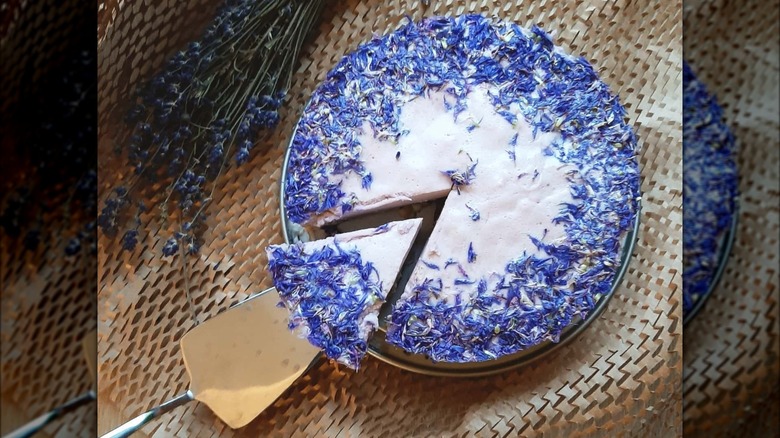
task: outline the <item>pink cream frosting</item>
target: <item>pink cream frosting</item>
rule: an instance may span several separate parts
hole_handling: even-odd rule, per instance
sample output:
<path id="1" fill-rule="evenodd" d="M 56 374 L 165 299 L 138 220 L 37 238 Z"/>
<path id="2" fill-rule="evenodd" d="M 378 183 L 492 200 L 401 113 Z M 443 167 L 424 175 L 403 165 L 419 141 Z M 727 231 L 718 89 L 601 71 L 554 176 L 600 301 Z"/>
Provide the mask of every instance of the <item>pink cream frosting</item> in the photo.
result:
<path id="1" fill-rule="evenodd" d="M 467 109 L 454 118 L 452 110 L 445 109 L 445 99 L 454 104 L 453 98 L 443 91 L 431 91 L 429 95 L 409 100 L 400 111 L 400 127 L 410 132 L 400 137 L 397 144 L 375 138 L 367 125 L 358 139 L 362 147 L 361 159 L 374 178 L 369 189 L 361 187 L 361 177 L 353 172 L 335 177 L 340 178 L 342 191 L 356 194 L 357 202 L 352 211 L 342 215 L 340 211 L 328 212 L 316 218 L 317 224 L 322 225 L 334 220 L 401 205 L 447 197 L 444 208 L 420 258 L 443 269 L 438 271 L 418 261 L 404 295 L 427 278 L 441 278 L 443 282 L 442 298 L 450 302 L 456 295 L 476 288 L 456 286 L 453 281 L 464 276 L 456 267 L 442 268 L 448 259 L 457 261 L 470 279 L 496 278 L 504 272 L 507 263 L 524 252 L 543 256 L 530 239 L 530 235 L 546 243 L 562 243 L 566 239 L 565 228 L 552 222 L 559 213 L 561 203 L 578 203 L 571 195 L 566 173 L 576 168 L 545 154 L 544 150 L 561 137 L 556 133 L 534 133 L 530 124 L 520 115 L 514 125 L 495 112 L 490 100 L 490 87 L 481 85 L 471 91 L 467 98 Z M 465 169 L 477 162 L 472 183 L 452 190 L 452 181 L 443 171 Z M 477 256 L 473 263 L 467 262 L 467 250 L 471 243 Z M 473 211 L 479 212 L 479 221 L 469 218 Z M 516 134 L 517 138 L 514 148 L 509 144 Z M 516 157 L 513 161 L 508 151 L 513 149 Z"/>

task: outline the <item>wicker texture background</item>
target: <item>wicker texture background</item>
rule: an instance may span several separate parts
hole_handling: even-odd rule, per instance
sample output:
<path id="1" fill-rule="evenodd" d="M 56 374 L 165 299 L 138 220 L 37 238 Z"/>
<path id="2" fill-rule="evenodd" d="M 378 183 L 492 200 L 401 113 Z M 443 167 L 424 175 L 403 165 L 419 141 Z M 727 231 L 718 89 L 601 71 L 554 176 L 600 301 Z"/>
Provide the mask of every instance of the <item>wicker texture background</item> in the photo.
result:
<path id="1" fill-rule="evenodd" d="M 78 229 L 67 230 L 60 210 L 46 213 L 42 220 L 42 230 L 57 230 L 53 235 L 41 234 L 41 244 L 35 252 L 22 251 L 19 239 L 13 239 L 0 230 L 0 297 L 2 317 L 0 331 L 2 386 L 0 405 L 2 424 L 0 431 L 3 435 L 51 409 L 89 390 L 91 382 L 81 343 L 83 337 L 95 327 L 96 259 L 85 250 L 77 257 L 65 257 L 64 250 L 68 240 Z M 3 147 L 12 146 L 18 139 L 15 127 L 7 124 L 16 105 L 28 93 L 34 93 L 41 82 L 63 62 L 66 50 L 74 41 L 70 38 L 95 19 L 78 12 L 83 3 L 78 0 L 63 1 L 9 1 L 0 22 L 0 137 Z M 96 406 L 94 402 L 52 422 L 39 436 L 78 437 L 95 437 Z M 29 175 L 19 174 L 24 164 L 12 161 L 4 148 L 1 167 L 0 200 L 6 193 L 7 185 L 14 187 Z"/>
<path id="2" fill-rule="evenodd" d="M 188 383 L 177 340 L 192 326 L 183 289 L 189 286 L 200 318 L 216 314 L 238 300 L 270 286 L 263 247 L 281 241 L 278 194 L 283 154 L 293 127 L 309 95 L 336 62 L 359 43 L 396 28 L 407 14 L 414 18 L 475 12 L 515 21 L 525 26 L 537 23 L 556 34 L 556 43 L 589 59 L 626 106 L 641 143 L 643 214 L 638 246 L 625 279 L 603 316 L 577 341 L 540 363 L 490 378 L 459 380 L 427 377 L 403 371 L 370 358 L 358 374 L 323 363 L 313 369 L 247 428 L 232 432 L 204 406 L 195 403 L 166 415 L 144 429 L 148 436 L 210 437 L 215 436 L 522 436 L 675 436 L 681 433 L 682 328 L 679 295 L 681 264 L 681 90 L 682 6 L 679 1 L 647 6 L 627 1 L 526 2 L 514 5 L 499 1 L 435 1 L 427 10 L 417 1 L 353 0 L 333 3 L 323 14 L 321 26 L 304 50 L 282 118 L 266 154 L 256 154 L 249 164 L 223 175 L 211 211 L 205 245 L 198 257 L 187 258 L 189 278 L 185 283 L 181 258 L 164 259 L 159 256 L 167 233 L 147 221 L 145 228 L 151 230 L 132 255 L 119 251 L 119 243 L 101 237 L 99 246 L 98 347 L 99 398 L 98 429 L 102 433 L 185 390 Z M 113 18 L 99 44 L 101 153 L 108 154 L 121 130 L 118 123 L 133 83 L 157 69 L 166 54 L 197 33 L 189 23 L 202 23 L 207 7 L 162 1 L 152 8 L 146 1 L 116 6 L 102 15 Z M 125 175 L 106 160 L 100 173 L 104 189 Z"/>
<path id="3" fill-rule="evenodd" d="M 686 2 L 684 14 L 685 37 L 684 42 L 685 56 L 700 78 L 717 97 L 740 146 L 738 164 L 740 169 L 741 213 L 737 238 L 723 278 L 704 308 L 686 328 L 684 346 L 685 436 L 776 436 L 780 428 L 780 350 L 778 258 L 778 236 L 780 232 L 780 89 L 780 45 L 778 41 L 780 13 L 780 4 L 756 0 L 745 2 L 700 0 Z"/>

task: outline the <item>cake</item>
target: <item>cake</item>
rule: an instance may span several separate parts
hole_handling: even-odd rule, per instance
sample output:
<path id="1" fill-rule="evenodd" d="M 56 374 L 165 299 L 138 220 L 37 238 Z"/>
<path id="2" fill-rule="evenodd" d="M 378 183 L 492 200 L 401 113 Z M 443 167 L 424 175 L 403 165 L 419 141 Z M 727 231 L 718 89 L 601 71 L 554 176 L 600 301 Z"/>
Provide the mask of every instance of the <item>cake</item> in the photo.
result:
<path id="1" fill-rule="evenodd" d="M 367 339 L 378 326 L 379 310 L 395 280 L 421 225 L 422 219 L 411 219 L 406 221 L 392 222 L 374 229 L 355 231 L 312 242 L 276 245 L 267 248 L 269 267 L 275 287 L 283 304 L 290 312 L 289 327 L 315 346 L 322 349 L 328 357 L 356 370 L 367 351 Z"/>
<path id="2" fill-rule="evenodd" d="M 734 159 L 735 141 L 731 132 L 723 120 L 723 114 L 715 97 L 709 94 L 705 86 L 697 78 L 688 64 L 684 62 L 683 91 L 683 251 L 683 312 L 686 317 L 695 306 L 710 290 L 720 263 L 724 260 L 722 252 L 726 241 L 725 236 L 731 226 L 736 209 L 736 201 L 738 194 L 738 174 Z"/>
<path id="3" fill-rule="evenodd" d="M 541 28 L 524 29 L 513 23 L 494 21 L 475 14 L 455 18 L 437 17 L 408 23 L 393 33 L 372 39 L 344 57 L 327 75 L 304 110 L 291 143 L 283 201 L 289 222 L 316 229 L 353 217 L 445 197 L 444 208 L 402 294 L 386 319 L 387 341 L 411 353 L 427 355 L 433 361 L 460 362 L 483 361 L 514 353 L 548 340 L 555 342 L 576 316 L 586 316 L 602 296 L 609 293 L 621 262 L 622 244 L 635 219 L 639 200 L 639 172 L 636 156 L 637 142 L 622 106 L 586 60 L 565 54 Z"/>

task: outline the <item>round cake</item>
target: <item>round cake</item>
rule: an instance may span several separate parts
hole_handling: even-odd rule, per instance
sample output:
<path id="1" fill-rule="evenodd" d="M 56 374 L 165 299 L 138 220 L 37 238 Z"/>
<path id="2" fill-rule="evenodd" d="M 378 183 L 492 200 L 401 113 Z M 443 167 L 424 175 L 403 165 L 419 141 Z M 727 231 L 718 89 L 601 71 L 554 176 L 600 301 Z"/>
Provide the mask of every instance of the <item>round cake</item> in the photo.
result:
<path id="1" fill-rule="evenodd" d="M 731 228 L 735 212 L 738 193 L 738 175 L 734 158 L 735 142 L 733 135 L 723 120 L 723 115 L 715 97 L 709 94 L 705 86 L 698 80 L 688 64 L 684 62 L 683 93 L 683 208 L 683 266 L 683 307 L 684 317 L 688 315 L 696 305 L 710 290 L 720 263 L 725 260 L 723 252 L 726 241 L 725 237 Z"/>
<path id="2" fill-rule="evenodd" d="M 299 122 L 290 147 L 283 202 L 287 220 L 306 227 L 320 227 L 349 218 L 406 205 L 445 198 L 444 207 L 402 293 L 384 322 L 387 342 L 436 361 L 457 362 L 486 361 L 548 341 L 555 341 L 576 316 L 584 317 L 611 288 L 621 263 L 622 245 L 635 220 L 639 204 L 639 175 L 636 137 L 626 120 L 626 111 L 586 60 L 568 55 L 553 44 L 552 38 L 538 27 L 527 30 L 513 23 L 495 21 L 476 14 L 452 18 L 438 17 L 408 23 L 393 33 L 372 39 L 344 57 L 316 89 Z"/>

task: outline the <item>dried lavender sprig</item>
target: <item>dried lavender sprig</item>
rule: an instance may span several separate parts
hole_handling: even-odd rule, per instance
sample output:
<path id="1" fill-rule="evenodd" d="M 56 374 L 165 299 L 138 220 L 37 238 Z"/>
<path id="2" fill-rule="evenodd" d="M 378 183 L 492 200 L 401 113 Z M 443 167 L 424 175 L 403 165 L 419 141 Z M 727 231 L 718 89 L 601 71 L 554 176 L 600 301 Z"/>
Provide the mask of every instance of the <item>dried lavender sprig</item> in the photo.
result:
<path id="1" fill-rule="evenodd" d="M 247 162 L 259 136 L 279 124 L 279 107 L 287 90 L 304 40 L 319 15 L 325 0 L 306 1 L 302 0 L 226 0 L 201 38 L 174 55 L 157 75 L 137 89 L 135 102 L 125 119 L 131 128 L 125 147 L 128 158 L 135 171 L 124 186 L 118 187 L 105 201 L 98 223 L 105 234 L 113 236 L 131 221 L 135 224 L 123 234 L 123 249 L 132 251 L 138 242 L 138 211 L 132 212 L 132 205 L 150 205 L 164 222 L 171 211 L 178 213 L 179 227 L 163 248 L 163 255 L 174 255 L 180 246 L 190 254 L 198 252 L 201 243 L 197 237 L 204 227 L 204 210 L 214 195 L 218 178 L 234 159 L 236 166 Z M 147 194 L 151 183 L 162 184 L 164 189 L 159 199 Z"/>

